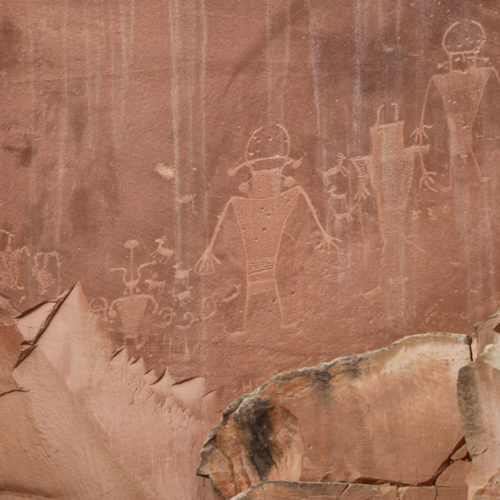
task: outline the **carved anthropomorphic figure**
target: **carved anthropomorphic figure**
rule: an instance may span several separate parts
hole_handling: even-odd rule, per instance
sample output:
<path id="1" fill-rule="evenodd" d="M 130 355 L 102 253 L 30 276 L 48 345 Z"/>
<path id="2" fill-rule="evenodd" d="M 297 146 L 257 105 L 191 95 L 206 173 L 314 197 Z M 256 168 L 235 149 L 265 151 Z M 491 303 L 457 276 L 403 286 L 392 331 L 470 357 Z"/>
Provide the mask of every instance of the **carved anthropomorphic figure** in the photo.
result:
<path id="1" fill-rule="evenodd" d="M 275 304 L 279 310 L 280 320 L 284 323 L 283 311 L 277 281 L 277 267 L 279 251 L 288 220 L 299 200 L 304 200 L 320 235 L 315 244 L 319 250 L 327 251 L 336 249 L 336 240 L 327 234 L 319 220 L 309 197 L 300 185 L 294 185 L 293 177 L 284 177 L 283 170 L 286 166 L 299 167 L 301 162 L 290 159 L 290 140 L 287 130 L 281 125 L 276 124 L 269 127 L 261 127 L 253 132 L 246 146 L 245 161 L 239 165 L 229 170 L 229 175 L 234 176 L 241 168 L 249 168 L 250 178 L 240 186 L 240 190 L 247 193 L 247 196 L 233 196 L 226 204 L 216 226 L 208 246 L 195 268 L 199 274 L 212 274 L 215 270 L 215 264 L 221 264 L 213 252 L 214 245 L 230 211 L 234 213 L 245 250 L 246 266 L 246 296 L 244 318 L 244 329 L 247 328 L 250 309 L 254 309 L 252 302 L 260 302 L 262 310 L 262 304 Z M 281 188 L 284 182 L 285 189 Z"/>
<path id="2" fill-rule="evenodd" d="M 465 183 L 470 180 L 479 182 L 486 176 L 478 162 L 474 149 L 474 136 L 473 131 L 480 106 L 487 84 L 491 80 L 498 84 L 500 80 L 499 75 L 488 59 L 481 54 L 486 40 L 486 35 L 482 25 L 475 21 L 454 22 L 443 35 L 442 46 L 448 57 L 447 62 L 442 66 L 446 70 L 432 76 L 427 87 L 419 125 L 414 133 L 418 144 L 422 144 L 428 137 L 427 129 L 432 128 L 432 124 L 426 121 L 436 114 L 430 103 L 432 90 L 436 89 L 443 106 L 448 130 L 448 135 L 450 187 L 452 182 Z M 422 181 L 433 190 L 433 172 L 426 172 Z"/>
<path id="3" fill-rule="evenodd" d="M 376 205 L 379 230 L 385 251 L 388 242 L 402 242 L 405 238 L 405 230 L 409 200 L 414 172 L 415 160 L 418 155 L 424 155 L 429 149 L 429 145 L 418 145 L 406 146 L 404 139 L 404 121 L 399 119 L 399 106 L 394 103 L 395 116 L 393 121 L 382 123 L 381 114 L 384 107 L 380 107 L 377 112 L 377 120 L 370 130 L 372 146 L 372 151 L 370 155 L 350 159 L 360 169 L 366 169 Z M 366 189 L 366 185 L 362 185 L 362 189 Z M 364 195 L 362 190 L 360 196 Z"/>

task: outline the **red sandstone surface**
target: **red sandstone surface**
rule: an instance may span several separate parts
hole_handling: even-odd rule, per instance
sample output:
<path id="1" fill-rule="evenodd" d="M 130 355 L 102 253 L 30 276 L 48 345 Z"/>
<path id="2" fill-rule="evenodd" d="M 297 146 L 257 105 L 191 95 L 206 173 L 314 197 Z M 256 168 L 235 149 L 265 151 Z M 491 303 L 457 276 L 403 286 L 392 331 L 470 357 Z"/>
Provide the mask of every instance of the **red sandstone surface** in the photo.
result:
<path id="1" fill-rule="evenodd" d="M 423 495 L 459 499 L 471 456 L 449 457 L 462 437 L 477 442 L 475 415 L 481 415 L 481 430 L 497 415 L 496 364 L 487 360 L 497 342 L 500 297 L 500 224 L 498 194 L 500 183 L 500 7 L 496 0 L 361 0 L 253 0 L 242 2 L 203 0 L 38 0 L 2 1 L 0 12 L 0 305 L 6 318 L 0 334 L 0 402 L 7 426 L 0 427 L 0 444 L 12 454 L 0 471 L 0 494 L 79 498 L 104 497 L 113 489 L 120 498 L 215 499 L 210 481 L 194 476 L 203 440 L 232 401 L 280 373 L 371 351 L 381 352 L 400 339 L 418 344 L 423 332 L 454 332 L 457 336 L 430 334 L 430 339 L 468 335 L 483 317 L 470 347 L 435 349 L 434 340 L 399 355 L 398 367 L 412 366 L 399 383 L 386 372 L 387 384 L 364 381 L 367 393 L 346 383 L 346 396 L 310 416 L 315 396 L 286 411 L 314 424 L 291 443 L 286 477 L 273 477 L 245 493 L 254 481 L 244 477 L 238 493 L 253 498 L 292 488 L 301 496 L 312 480 L 343 484 L 340 498 L 382 488 L 407 500 Z M 473 463 L 467 485 L 494 496 L 500 468 L 496 454 L 490 469 Z M 329 419 L 332 411 L 338 420 L 353 418 L 362 428 L 346 443 L 314 419 Z M 454 388 L 458 369 L 467 364 L 472 351 L 474 363 L 463 370 L 462 393 L 482 395 L 460 419 Z M 419 417 L 434 445 L 427 457 L 410 422 Z M 390 425 L 401 438 L 370 468 Z M 80 455 L 73 427 L 88 437 L 91 468 Z M 451 467 L 431 484 L 419 484 L 432 477 L 443 452 Z M 398 453 L 414 445 L 422 467 L 404 462 Z M 285 435 L 296 427 L 280 413 L 275 423 L 288 422 L 279 432 Z M 353 482 L 373 477 L 390 483 L 384 487 Z M 367 372 L 380 373 L 388 363 L 383 356 Z M 383 420 L 391 406 L 401 412 L 402 418 Z M 32 449 L 24 460 L 19 450 Z"/>

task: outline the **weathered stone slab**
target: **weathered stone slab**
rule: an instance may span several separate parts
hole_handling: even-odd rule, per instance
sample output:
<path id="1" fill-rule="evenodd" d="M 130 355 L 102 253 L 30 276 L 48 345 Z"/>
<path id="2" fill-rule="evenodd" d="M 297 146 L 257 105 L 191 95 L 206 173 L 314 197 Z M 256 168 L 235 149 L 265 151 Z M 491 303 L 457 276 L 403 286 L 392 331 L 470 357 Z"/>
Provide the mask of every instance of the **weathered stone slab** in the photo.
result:
<path id="1" fill-rule="evenodd" d="M 271 481 L 260 483 L 250 488 L 246 491 L 235 496 L 231 500 L 302 500 L 314 498 L 316 500 L 369 500 L 373 499 L 384 500 L 398 500 L 398 488 L 394 486 L 382 485 L 380 486 L 372 485 L 341 483 L 318 483 Z"/>
<path id="2" fill-rule="evenodd" d="M 437 491 L 435 487 L 431 486 L 432 487 L 399 487 L 399 496 L 400 500 L 436 500 Z"/>
<path id="3" fill-rule="evenodd" d="M 204 445 L 199 473 L 211 478 L 216 488 L 228 498 L 263 480 L 372 482 L 383 481 L 409 485 L 431 484 L 442 471 L 461 442 L 463 431 L 455 392 L 458 370 L 470 360 L 468 336 L 448 334 L 424 334 L 405 338 L 383 349 L 276 376 L 253 392 L 234 401 L 227 409 L 218 427 L 214 429 Z"/>

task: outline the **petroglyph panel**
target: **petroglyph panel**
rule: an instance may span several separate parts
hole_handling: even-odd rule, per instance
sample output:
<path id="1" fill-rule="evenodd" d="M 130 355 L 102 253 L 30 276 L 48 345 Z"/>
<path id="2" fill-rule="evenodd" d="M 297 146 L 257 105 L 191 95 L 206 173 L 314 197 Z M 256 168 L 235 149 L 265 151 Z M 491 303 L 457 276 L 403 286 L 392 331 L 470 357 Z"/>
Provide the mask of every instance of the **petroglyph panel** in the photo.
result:
<path id="1" fill-rule="evenodd" d="M 202 409 L 207 430 L 233 398 L 279 372 L 381 347 L 409 334 L 431 331 L 471 332 L 473 325 L 500 308 L 500 224 L 498 195 L 500 183 L 500 8 L 495 1 L 285 0 L 214 2 L 209 0 L 39 1 L 7 2 L 0 15 L 0 167 L 0 299 L 10 309 L 25 313 L 40 302 L 54 299 L 79 281 L 93 313 L 103 321 L 114 348 L 131 359 L 143 359 L 145 369 L 170 390 L 190 393 L 190 381 L 203 379 Z"/>

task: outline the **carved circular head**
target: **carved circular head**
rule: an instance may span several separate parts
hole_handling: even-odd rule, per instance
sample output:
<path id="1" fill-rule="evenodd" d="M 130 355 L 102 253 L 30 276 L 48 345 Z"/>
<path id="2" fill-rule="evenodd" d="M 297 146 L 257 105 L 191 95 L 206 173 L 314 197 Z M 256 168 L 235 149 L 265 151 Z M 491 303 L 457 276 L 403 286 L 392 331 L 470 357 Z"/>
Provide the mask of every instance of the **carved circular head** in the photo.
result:
<path id="1" fill-rule="evenodd" d="M 282 125 L 278 124 L 259 128 L 252 133 L 248 142 L 245 153 L 245 159 L 253 164 L 256 164 L 262 161 L 277 159 L 281 160 L 282 165 L 288 160 L 290 149 L 290 139 L 287 131 Z"/>
<path id="2" fill-rule="evenodd" d="M 443 36 L 442 43 L 443 48 L 449 56 L 454 54 L 469 55 L 478 54 L 482 48 L 486 41 L 486 34 L 481 24 L 475 21 L 468 21 L 455 22 L 448 28 Z"/>
<path id="3" fill-rule="evenodd" d="M 128 240 L 123 244 L 124 248 L 131 250 L 136 248 L 139 246 L 139 242 L 135 240 Z"/>
<path id="4" fill-rule="evenodd" d="M 234 176 L 238 171 L 244 167 L 249 167 L 251 172 L 264 169 L 269 170 L 281 169 L 290 162 L 290 137 L 285 127 L 279 124 L 261 127 L 253 131 L 247 143 L 245 151 L 245 161 L 238 165 L 229 169 L 228 172 L 230 176 Z"/>

